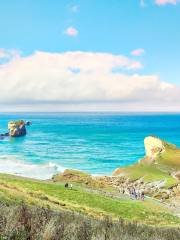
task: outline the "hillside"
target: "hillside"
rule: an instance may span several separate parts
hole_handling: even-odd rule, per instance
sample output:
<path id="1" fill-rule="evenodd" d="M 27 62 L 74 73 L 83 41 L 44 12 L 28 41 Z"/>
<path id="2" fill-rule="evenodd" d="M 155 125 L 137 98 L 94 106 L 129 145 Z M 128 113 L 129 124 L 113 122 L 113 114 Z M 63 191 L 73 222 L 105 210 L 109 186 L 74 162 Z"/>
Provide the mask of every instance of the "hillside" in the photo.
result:
<path id="1" fill-rule="evenodd" d="M 67 217 L 72 220 L 68 220 L 77 227 L 81 227 L 77 222 L 77 218 L 84 219 L 85 225 L 93 222 L 96 227 L 102 224 L 103 228 L 110 220 L 109 227 L 111 230 L 116 232 L 119 229 L 118 224 L 123 225 L 124 230 L 124 238 L 119 237 L 113 239 L 125 239 L 125 235 L 128 234 L 128 239 L 132 239 L 130 228 L 134 227 L 134 234 L 142 238 L 132 238 L 133 239 L 142 239 L 143 234 L 149 237 L 158 233 L 162 235 L 162 239 L 169 239 L 164 237 L 171 232 L 171 228 L 173 227 L 174 240 L 180 233 L 177 227 L 180 225 L 180 219 L 175 216 L 167 209 L 162 205 L 155 202 L 149 199 L 143 202 L 132 200 L 124 196 L 116 195 L 109 197 L 106 196 L 97 191 L 96 193 L 79 185 L 74 184 L 72 189 L 65 189 L 63 182 L 57 183 L 42 181 L 7 175 L 0 174 L 0 195 L 1 209 L 0 220 L 1 224 L 7 224 L 6 227 L 0 228 L 0 235 L 4 236 L 4 229 L 8 232 L 7 228 L 16 228 L 18 219 L 13 217 L 13 222 L 11 218 L 13 214 L 17 215 L 17 209 L 20 209 L 18 215 L 22 222 L 21 224 L 31 224 L 28 220 L 32 214 L 37 216 L 36 212 L 40 212 L 39 221 L 46 221 L 41 219 L 46 215 L 47 219 L 46 224 L 54 229 L 56 224 L 52 221 L 56 221 L 59 215 L 67 216 L 60 220 L 67 223 Z M 44 239 L 62 239 L 60 238 L 41 238 Z M 19 216 L 22 210 L 23 212 L 23 216 Z M 79 239 L 92 239 L 90 238 L 76 238 Z M 23 237 L 18 239 L 28 239 Z M 25 221 L 21 219 L 25 217 Z M 52 223 L 52 227 L 48 225 Z M 32 220 L 37 222 L 37 219 Z M 31 229 L 33 227 L 28 225 Z"/>

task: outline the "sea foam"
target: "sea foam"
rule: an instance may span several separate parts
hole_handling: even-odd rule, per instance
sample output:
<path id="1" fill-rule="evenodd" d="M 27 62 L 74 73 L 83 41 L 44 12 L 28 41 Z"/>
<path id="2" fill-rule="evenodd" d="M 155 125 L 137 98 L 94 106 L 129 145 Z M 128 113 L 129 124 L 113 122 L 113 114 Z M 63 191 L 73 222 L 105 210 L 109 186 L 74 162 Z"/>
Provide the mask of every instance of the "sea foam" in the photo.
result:
<path id="1" fill-rule="evenodd" d="M 21 176 L 27 177 L 44 180 L 52 178 L 53 175 L 63 171 L 66 169 L 65 168 L 55 163 L 51 162 L 45 163 L 47 164 L 42 164 L 26 163 L 26 162 L 21 160 L 17 160 L 15 156 L 1 156 L 0 159 L 0 172 L 3 173 L 13 174 Z"/>

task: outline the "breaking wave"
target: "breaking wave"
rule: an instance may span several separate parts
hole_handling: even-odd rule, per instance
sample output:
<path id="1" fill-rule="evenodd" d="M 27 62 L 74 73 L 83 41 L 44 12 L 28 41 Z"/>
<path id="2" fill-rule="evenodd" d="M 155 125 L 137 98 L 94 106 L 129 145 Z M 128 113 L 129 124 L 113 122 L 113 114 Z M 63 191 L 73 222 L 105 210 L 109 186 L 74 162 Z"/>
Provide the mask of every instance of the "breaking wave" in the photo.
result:
<path id="1" fill-rule="evenodd" d="M 42 164 L 26 163 L 25 161 L 17 160 L 16 157 L 12 156 L 1 156 L 0 159 L 0 172 L 3 173 L 13 174 L 25 177 L 35 178 L 36 179 L 40 179 L 44 180 L 52 178 L 53 175 L 59 173 L 59 172 L 63 172 L 66 168 L 63 167 L 55 163 L 51 162 L 45 163 L 47 164 Z"/>

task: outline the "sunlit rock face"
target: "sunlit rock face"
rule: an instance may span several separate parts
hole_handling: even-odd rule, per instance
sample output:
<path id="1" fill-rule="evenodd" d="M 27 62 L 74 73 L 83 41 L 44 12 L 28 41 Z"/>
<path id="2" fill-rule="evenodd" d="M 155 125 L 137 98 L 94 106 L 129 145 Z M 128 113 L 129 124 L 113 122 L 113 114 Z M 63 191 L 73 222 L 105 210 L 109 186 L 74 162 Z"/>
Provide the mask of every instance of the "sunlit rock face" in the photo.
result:
<path id="1" fill-rule="evenodd" d="M 180 171 L 175 171 L 177 172 L 173 172 L 171 175 L 175 178 L 180 181 Z"/>
<path id="2" fill-rule="evenodd" d="M 112 175 L 115 176 L 123 176 L 124 174 L 124 168 L 118 168 L 114 170 Z"/>
<path id="3" fill-rule="evenodd" d="M 151 162 L 155 160 L 158 154 L 159 154 L 165 151 L 165 147 L 164 142 L 160 139 L 156 137 L 153 136 L 149 136 L 144 139 L 144 143 L 146 155 L 146 160 Z"/>
<path id="4" fill-rule="evenodd" d="M 158 156 L 159 155 L 166 151 L 166 144 L 168 144 L 159 138 L 154 136 L 149 136 L 144 139 L 145 155 L 143 159 L 141 159 L 135 164 L 131 167 L 138 167 L 140 163 L 144 164 L 148 164 L 148 165 L 156 161 Z M 123 167 L 125 168 L 117 168 L 113 173 L 114 176 L 118 175 L 120 176 L 124 176 L 127 169 L 127 167 Z"/>
<path id="5" fill-rule="evenodd" d="M 22 120 L 18 121 L 10 121 L 8 124 L 9 136 L 14 137 L 18 137 L 27 135 L 26 134 L 26 125 L 25 127 L 26 123 Z"/>

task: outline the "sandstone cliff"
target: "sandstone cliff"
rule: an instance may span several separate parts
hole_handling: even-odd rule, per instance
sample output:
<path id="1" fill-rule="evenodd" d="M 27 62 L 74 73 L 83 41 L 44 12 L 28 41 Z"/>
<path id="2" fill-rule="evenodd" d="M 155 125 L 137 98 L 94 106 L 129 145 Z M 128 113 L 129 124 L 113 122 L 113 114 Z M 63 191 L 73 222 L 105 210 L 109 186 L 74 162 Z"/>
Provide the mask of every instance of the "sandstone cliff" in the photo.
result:
<path id="1" fill-rule="evenodd" d="M 144 143 L 146 155 L 146 160 L 150 162 L 154 161 L 158 155 L 164 152 L 165 150 L 165 146 L 164 142 L 160 139 L 156 137 L 151 136 L 144 138 Z"/>
<path id="2" fill-rule="evenodd" d="M 178 179 L 180 167 L 180 149 L 179 149 L 174 145 L 164 141 L 157 137 L 153 136 L 149 136 L 144 139 L 145 154 L 144 158 L 139 160 L 139 162 L 129 167 L 120 168 L 116 169 L 113 173 L 113 175 L 119 175 L 119 174 L 123 175 L 129 169 L 134 168 L 138 169 L 143 166 L 142 165 L 150 170 L 150 168 L 155 168 L 163 171 L 165 172 L 169 171 L 167 172 Z M 142 172 L 142 174 L 148 174 L 148 172 Z"/>

